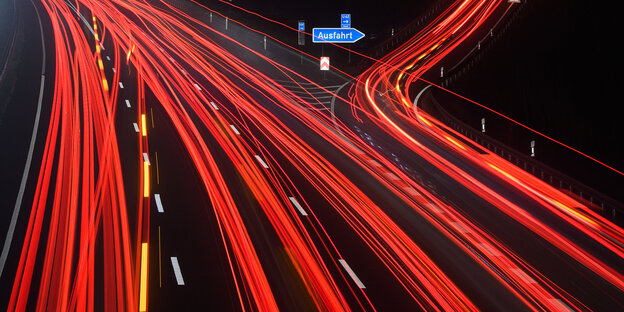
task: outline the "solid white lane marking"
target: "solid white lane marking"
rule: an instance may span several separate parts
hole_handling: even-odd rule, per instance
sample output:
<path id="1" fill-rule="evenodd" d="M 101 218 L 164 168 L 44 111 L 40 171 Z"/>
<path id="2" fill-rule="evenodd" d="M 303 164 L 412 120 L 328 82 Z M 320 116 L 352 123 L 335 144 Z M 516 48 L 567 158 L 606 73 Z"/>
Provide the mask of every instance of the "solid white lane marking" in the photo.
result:
<path id="1" fill-rule="evenodd" d="M 185 285 L 179 265 L 177 257 L 171 257 L 172 266 L 173 268 L 177 284 L 180 285 Z"/>
<path id="2" fill-rule="evenodd" d="M 130 108 L 131 106 L 131 104 L 129 100 L 127 98 L 125 101 L 127 107 Z"/>
<path id="3" fill-rule="evenodd" d="M 214 102 L 210 101 L 209 103 L 210 103 L 212 107 L 216 110 L 220 110 L 219 109 Z"/>
<path id="4" fill-rule="evenodd" d="M 306 212 L 294 197 L 289 197 L 290 200 L 295 207 L 296 208 L 298 209 L 302 216 L 307 216 L 307 214 Z"/>
<path id="5" fill-rule="evenodd" d="M 458 222 L 450 222 L 450 224 L 460 232 L 463 233 L 470 233 L 470 230 L 466 229 L 462 223 Z"/>
<path id="6" fill-rule="evenodd" d="M 124 87 L 122 82 L 120 80 L 119 85 L 122 90 Z"/>
<path id="7" fill-rule="evenodd" d="M 266 169 L 270 168 L 267 165 L 259 155 L 255 155 L 255 157 L 260 164 Z"/>
<path id="8" fill-rule="evenodd" d="M 140 131 L 137 123 L 135 121 L 133 124 L 135 131 L 135 132 L 139 133 Z"/>
<path id="9" fill-rule="evenodd" d="M 240 135 L 239 131 L 237 129 L 234 125 L 230 125 L 231 129 L 233 130 L 235 134 Z"/>
<path id="10" fill-rule="evenodd" d="M 148 154 L 144 152 L 143 154 L 143 158 L 144 162 L 146 162 L 149 166 L 150 164 Z"/>
<path id="11" fill-rule="evenodd" d="M 200 91 L 202 90 L 199 85 L 195 83 L 194 85 L 197 90 Z"/>
<path id="12" fill-rule="evenodd" d="M 366 288 L 365 286 L 353 271 L 344 259 L 340 259 L 338 260 L 343 267 L 354 281 L 359 288 L 361 289 L 365 289 Z"/>
<path id="13" fill-rule="evenodd" d="M 501 256 L 500 252 L 492 247 L 490 244 L 486 243 L 479 243 L 478 245 L 482 247 L 483 250 L 484 248 L 485 253 L 486 253 L 491 256 L 495 256 L 496 257 Z"/>
<path id="14" fill-rule="evenodd" d="M 536 281 L 522 270 L 519 268 L 511 268 L 511 271 L 516 275 L 521 278 L 524 282 L 529 283 L 536 283 Z"/>
<path id="15" fill-rule="evenodd" d="M 160 213 L 164 213 L 163 205 L 162 204 L 160 194 L 154 194 L 154 197 L 157 208 L 157 211 Z"/>
<path id="16" fill-rule="evenodd" d="M 41 78 L 38 102 L 33 127 L 30 144 L 18 193 L 12 215 L 9 225 L 0 257 L 0 277 L 2 277 L 3 271 L 12 241 L 16 224 L 21 208 L 23 198 L 32 160 L 35 143 L 38 130 L 41 110 L 45 83 L 45 71 L 46 59 L 44 33 L 40 15 L 37 7 L 32 0 L 31 3 L 35 9 L 37 16 L 40 29 L 42 48 L 42 55 Z"/>

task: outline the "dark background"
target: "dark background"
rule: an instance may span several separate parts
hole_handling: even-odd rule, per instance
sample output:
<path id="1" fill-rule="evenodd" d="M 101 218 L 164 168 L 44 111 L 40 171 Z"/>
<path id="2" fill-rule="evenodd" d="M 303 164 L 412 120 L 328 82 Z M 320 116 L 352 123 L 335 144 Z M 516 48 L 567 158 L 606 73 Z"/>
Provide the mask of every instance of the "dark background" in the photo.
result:
<path id="1" fill-rule="evenodd" d="M 622 102 L 619 91 L 623 79 L 619 71 L 622 64 L 617 46 L 620 36 L 618 10 L 605 3 L 558 0 L 545 1 L 523 0 L 522 8 L 501 37 L 484 51 L 482 57 L 464 74 L 449 85 L 449 89 L 503 113 L 510 117 L 587 154 L 619 170 L 624 172 L 624 143 L 619 106 Z M 306 20 L 306 31 L 314 27 L 339 27 L 340 13 L 352 13 L 352 26 L 364 32 L 367 36 L 358 43 L 346 46 L 354 50 L 377 58 L 388 51 L 379 48 L 386 44 L 393 28 L 398 35 L 401 29 L 414 28 L 414 21 L 422 19 L 435 4 L 445 5 L 450 1 L 421 0 L 417 1 L 396 0 L 371 2 L 341 0 L 303 1 L 273 1 L 234 0 L 233 3 L 294 27 L 300 19 Z M 528 153 L 530 139 L 536 139 L 537 159 L 560 171 L 621 201 L 624 199 L 624 180 L 622 176 L 576 154 L 556 146 L 547 140 L 533 137 L 511 126 L 493 127 L 493 120 L 488 120 L 488 134 L 517 150 Z M 206 4 L 292 45 L 296 44 L 296 33 L 233 9 L 214 0 L 203 0 Z M 331 56 L 332 64 L 354 75 L 370 64 L 351 54 L 350 61 L 346 52 L 328 45 L 312 45 L 308 37 L 306 46 L 299 48 L 316 56 L 325 55 Z M 442 102 L 453 115 L 478 129 L 484 112 L 468 102 Z"/>

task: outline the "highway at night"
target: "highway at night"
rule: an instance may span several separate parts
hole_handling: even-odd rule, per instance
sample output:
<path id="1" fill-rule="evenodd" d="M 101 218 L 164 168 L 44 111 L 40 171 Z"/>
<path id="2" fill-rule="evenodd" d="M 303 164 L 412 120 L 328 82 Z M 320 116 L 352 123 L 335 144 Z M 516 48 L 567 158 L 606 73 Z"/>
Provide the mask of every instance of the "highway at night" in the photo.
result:
<path id="1" fill-rule="evenodd" d="M 4 0 L 0 42 L 0 174 L 2 187 L 0 191 L 0 309 L 11 311 L 611 311 L 624 310 L 624 235 L 621 216 L 623 204 L 573 179 L 566 180 L 529 156 L 517 156 L 501 143 L 486 140 L 479 129 L 467 132 L 439 118 L 448 97 L 457 98 L 475 107 L 487 107 L 449 89 L 447 78 L 461 69 L 525 5 L 514 1 L 484 0 L 437 1 L 430 13 L 379 55 L 359 51 L 352 45 L 324 41 L 351 39 L 350 23 L 313 42 L 311 24 L 302 30 L 233 1 L 171 0 Z M 602 169 L 621 182 L 624 174 L 612 165 L 490 108 L 491 114 Z M 343 69 L 339 58 L 325 59 L 293 40 L 285 42 L 273 29 L 341 53 L 361 60 L 359 70 Z M 271 26 L 271 31 L 253 26 L 260 23 Z"/>

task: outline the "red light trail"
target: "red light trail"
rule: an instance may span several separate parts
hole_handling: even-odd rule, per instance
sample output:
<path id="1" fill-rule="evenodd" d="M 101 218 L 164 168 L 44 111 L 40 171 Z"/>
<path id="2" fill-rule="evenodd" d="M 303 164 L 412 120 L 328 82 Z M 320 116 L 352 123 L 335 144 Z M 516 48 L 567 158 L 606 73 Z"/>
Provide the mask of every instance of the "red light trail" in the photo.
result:
<path id="1" fill-rule="evenodd" d="M 352 131 L 348 125 L 313 107 L 320 102 L 309 90 L 305 96 L 291 91 L 253 64 L 244 61 L 228 47 L 232 46 L 248 53 L 303 88 L 301 80 L 350 104 L 356 119 L 380 129 L 422 159 L 619 290 L 624 292 L 624 278 L 621 271 L 556 230 L 420 140 L 422 136 L 513 188 L 620 260 L 624 257 L 624 236 L 619 228 L 589 208 L 495 155 L 479 153 L 465 143 L 469 140 L 423 112 L 415 113 L 408 90 L 439 62 L 495 18 L 505 15 L 512 4 L 494 0 L 456 1 L 413 38 L 355 78 L 348 96 L 336 94 L 172 5 L 138 0 L 76 1 L 82 13 L 90 11 L 93 33 L 86 33 L 73 6 L 62 0 L 41 0 L 53 25 L 55 62 L 55 85 L 49 125 L 31 210 L 7 311 L 23 311 L 32 305 L 38 310 L 102 310 L 95 304 L 102 301 L 104 311 L 149 311 L 150 198 L 155 171 L 148 159 L 150 135 L 147 106 L 159 106 L 166 114 L 201 180 L 215 216 L 224 249 L 241 310 L 277 311 L 279 307 L 270 271 L 263 266 L 263 250 L 258 247 L 228 181 L 216 155 L 222 150 L 268 222 L 317 311 L 376 310 L 375 302 L 344 260 L 345 250 L 323 223 L 320 209 L 310 204 L 314 196 L 321 198 L 378 261 L 415 304 L 426 311 L 479 311 L 479 304 L 421 244 L 422 237 L 415 237 L 378 201 L 296 129 L 290 127 L 292 120 L 312 133 L 401 202 L 470 259 L 529 310 L 590 310 L 586 305 L 469 216 L 463 210 L 432 191 Z M 137 89 L 136 173 L 136 208 L 128 205 L 116 126 L 122 66 L 136 69 L 135 79 L 125 85 Z M 115 71 L 109 83 L 102 59 L 103 46 L 113 50 Z M 294 175 L 304 177 L 313 190 L 298 188 Z M 148 91 L 158 103 L 146 103 Z M 218 249 L 200 244 L 200 248 Z"/>

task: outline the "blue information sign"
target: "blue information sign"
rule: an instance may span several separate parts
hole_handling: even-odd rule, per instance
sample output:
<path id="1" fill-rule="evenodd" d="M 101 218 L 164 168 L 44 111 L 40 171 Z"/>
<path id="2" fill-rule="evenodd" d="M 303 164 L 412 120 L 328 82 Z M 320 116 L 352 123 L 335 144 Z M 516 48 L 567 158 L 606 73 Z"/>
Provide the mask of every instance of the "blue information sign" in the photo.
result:
<path id="1" fill-rule="evenodd" d="M 301 31 L 305 31 L 305 22 L 298 22 L 298 30 Z"/>
<path id="2" fill-rule="evenodd" d="M 352 28 L 313 28 L 313 43 L 353 43 L 363 38 L 365 34 L 356 29 Z"/>
<path id="3" fill-rule="evenodd" d="M 341 28 L 351 28 L 351 15 L 349 14 L 341 14 Z"/>

